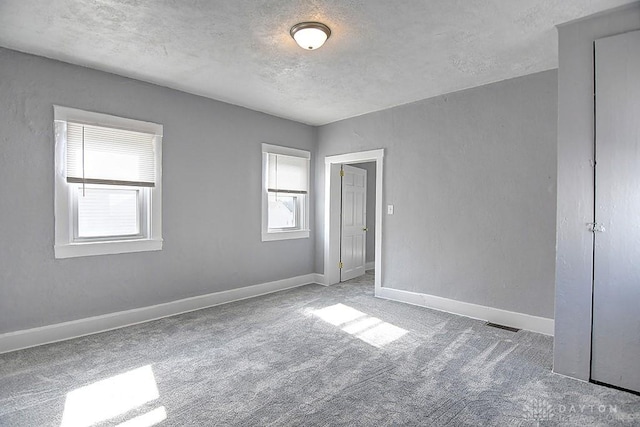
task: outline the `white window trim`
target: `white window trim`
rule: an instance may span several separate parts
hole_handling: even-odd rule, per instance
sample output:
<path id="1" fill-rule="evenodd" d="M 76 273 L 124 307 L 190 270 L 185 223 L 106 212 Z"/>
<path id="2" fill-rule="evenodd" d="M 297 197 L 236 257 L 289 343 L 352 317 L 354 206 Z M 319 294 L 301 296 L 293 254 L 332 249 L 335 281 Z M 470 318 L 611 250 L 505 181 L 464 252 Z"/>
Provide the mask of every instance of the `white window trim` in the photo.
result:
<path id="1" fill-rule="evenodd" d="M 161 250 L 163 246 L 162 229 L 162 144 L 163 126 L 159 124 L 141 121 L 54 105 L 55 155 L 55 192 L 54 203 L 55 225 L 55 235 L 54 254 L 56 259 L 89 256 Z M 150 229 L 148 237 L 143 239 L 82 242 L 74 242 L 73 233 L 73 202 L 71 186 L 67 183 L 66 172 L 66 121 L 79 121 L 84 123 L 129 130 L 152 133 L 156 135 L 156 180 L 155 187 L 150 188 L 150 204 L 151 208 L 149 213 Z"/>
<path id="2" fill-rule="evenodd" d="M 311 154 L 309 151 L 263 143 L 262 146 L 262 241 L 270 241 L 309 238 L 310 234 L 309 214 L 310 196 L 310 189 L 309 187 L 305 198 L 305 205 L 303 209 L 303 222 L 302 229 L 291 230 L 269 231 L 268 226 L 268 194 L 267 190 L 268 170 L 267 166 L 268 158 L 268 154 L 277 154 L 293 156 L 311 159 Z M 311 165 L 309 163 L 308 174 L 310 175 Z M 310 177 L 309 175 L 307 180 L 310 188 Z"/>

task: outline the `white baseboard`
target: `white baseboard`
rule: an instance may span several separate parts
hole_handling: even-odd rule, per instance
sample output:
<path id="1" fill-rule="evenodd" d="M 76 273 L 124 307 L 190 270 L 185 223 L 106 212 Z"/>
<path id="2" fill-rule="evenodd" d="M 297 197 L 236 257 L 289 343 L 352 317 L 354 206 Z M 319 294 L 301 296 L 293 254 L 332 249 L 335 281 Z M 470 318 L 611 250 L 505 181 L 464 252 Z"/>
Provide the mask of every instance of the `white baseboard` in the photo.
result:
<path id="1" fill-rule="evenodd" d="M 365 262 L 365 271 L 371 270 L 375 268 L 375 261 Z"/>
<path id="2" fill-rule="evenodd" d="M 556 371 L 552 369 L 552 373 L 555 375 L 562 376 L 562 377 L 577 381 L 579 381 L 585 383 L 590 383 L 589 379 L 584 379 L 568 375 L 556 372 Z"/>
<path id="3" fill-rule="evenodd" d="M 70 339 L 133 325 L 210 307 L 267 294 L 318 282 L 317 274 L 306 275 L 219 292 L 183 299 L 166 303 L 87 318 L 24 330 L 0 334 L 0 354 L 26 348 Z"/>
<path id="4" fill-rule="evenodd" d="M 554 332 L 554 319 L 540 317 L 484 306 L 473 304 L 436 296 L 382 287 L 376 290 L 376 297 L 397 301 L 459 315 L 521 329 L 532 331 L 546 335 L 553 336 Z"/>
<path id="5" fill-rule="evenodd" d="M 326 282 L 325 283 L 325 278 L 324 274 L 314 273 L 314 283 L 325 286 L 328 286 Z"/>

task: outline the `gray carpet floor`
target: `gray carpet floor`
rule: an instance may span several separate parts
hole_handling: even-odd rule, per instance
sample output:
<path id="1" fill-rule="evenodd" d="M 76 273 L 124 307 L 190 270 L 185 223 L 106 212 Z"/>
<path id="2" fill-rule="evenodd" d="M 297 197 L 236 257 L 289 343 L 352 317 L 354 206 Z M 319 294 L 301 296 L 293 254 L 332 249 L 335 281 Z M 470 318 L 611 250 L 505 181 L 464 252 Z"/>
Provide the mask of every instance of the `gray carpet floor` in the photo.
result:
<path id="1" fill-rule="evenodd" d="M 374 298 L 371 274 L 328 288 L 316 284 L 73 340 L 0 355 L 0 426 L 138 426 L 293 426 L 490 425 L 497 426 L 574 425 L 640 425 L 640 396 L 552 374 L 552 338 L 527 331 L 512 332 L 488 327 L 481 321 Z"/>

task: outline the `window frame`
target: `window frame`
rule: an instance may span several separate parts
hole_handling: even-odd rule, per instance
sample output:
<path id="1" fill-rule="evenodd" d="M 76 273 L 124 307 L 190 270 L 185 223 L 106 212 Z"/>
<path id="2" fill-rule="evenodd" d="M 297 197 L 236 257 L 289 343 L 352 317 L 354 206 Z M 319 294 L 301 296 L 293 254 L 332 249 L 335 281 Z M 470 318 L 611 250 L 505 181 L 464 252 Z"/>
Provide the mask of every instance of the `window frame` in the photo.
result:
<path id="1" fill-rule="evenodd" d="M 270 241 L 309 238 L 310 234 L 309 210 L 310 198 L 310 191 L 311 155 L 310 151 L 262 143 L 262 241 Z M 306 194 L 296 194 L 299 198 L 296 204 L 297 205 L 296 214 L 302 224 L 294 229 L 281 228 L 283 229 L 268 229 L 269 202 L 268 199 L 269 194 L 268 189 L 268 160 L 269 154 L 276 154 L 303 158 L 308 161 L 307 174 L 307 190 Z"/>
<path id="2" fill-rule="evenodd" d="M 163 246 L 162 229 L 162 144 L 163 126 L 159 124 L 54 105 L 55 161 L 55 180 L 54 215 L 55 229 L 54 255 L 56 259 L 161 250 Z M 83 184 L 67 183 L 66 168 L 66 130 L 68 121 L 80 122 L 86 124 L 154 134 L 156 179 L 154 187 L 128 187 L 141 189 L 139 203 L 145 204 L 139 212 L 141 236 L 120 236 L 89 238 L 77 238 L 77 201 L 75 197 L 78 191 L 76 187 Z M 111 186 L 98 185 L 105 188 Z M 95 185 L 86 184 L 87 187 Z"/>

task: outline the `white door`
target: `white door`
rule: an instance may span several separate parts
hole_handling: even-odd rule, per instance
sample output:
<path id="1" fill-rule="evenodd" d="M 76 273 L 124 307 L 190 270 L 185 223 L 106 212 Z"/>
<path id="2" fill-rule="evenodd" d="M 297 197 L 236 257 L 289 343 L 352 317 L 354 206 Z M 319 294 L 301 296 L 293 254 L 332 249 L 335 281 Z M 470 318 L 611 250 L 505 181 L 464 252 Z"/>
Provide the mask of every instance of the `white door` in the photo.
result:
<path id="1" fill-rule="evenodd" d="M 340 281 L 348 280 L 365 274 L 366 244 L 366 178 L 367 174 L 366 170 L 346 165 L 343 165 L 342 188 L 341 242 L 341 269 Z"/>
<path id="2" fill-rule="evenodd" d="M 592 359 L 591 379 L 596 381 L 635 391 L 640 393 L 640 30 L 595 41 L 596 72 L 596 188 L 594 273 L 593 294 Z"/>

